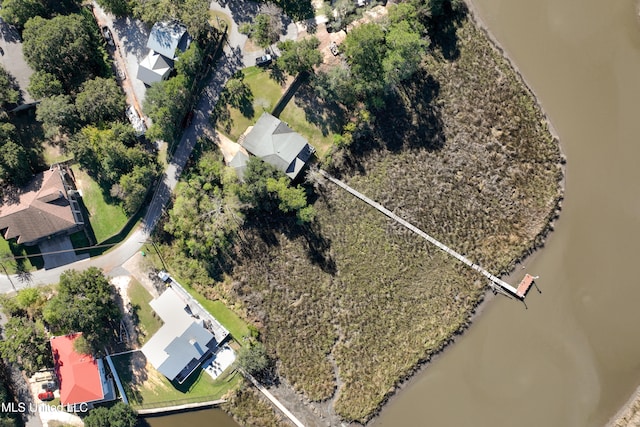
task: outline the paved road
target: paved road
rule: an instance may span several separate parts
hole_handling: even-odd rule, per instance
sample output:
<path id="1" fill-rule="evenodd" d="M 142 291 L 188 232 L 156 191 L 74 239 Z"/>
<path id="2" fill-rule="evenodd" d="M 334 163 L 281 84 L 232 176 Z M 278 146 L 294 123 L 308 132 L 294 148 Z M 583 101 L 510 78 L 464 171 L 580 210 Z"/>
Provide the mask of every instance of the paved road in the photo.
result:
<path id="1" fill-rule="evenodd" d="M 39 270 L 31 273 L 31 283 L 21 283 L 15 275 L 9 280 L 6 275 L 0 275 L 0 293 L 7 293 L 24 287 L 57 283 L 61 273 L 68 269 L 85 270 L 92 266 L 100 268 L 107 273 L 121 265 L 138 252 L 149 237 L 169 200 L 185 165 L 196 143 L 199 136 L 206 135 L 215 139 L 215 133 L 209 123 L 209 117 L 227 80 L 238 70 L 255 64 L 256 52 L 244 52 L 246 37 L 237 31 L 237 23 L 247 21 L 258 12 L 256 4 L 252 2 L 220 0 L 220 4 L 212 1 L 210 9 L 223 11 L 233 18 L 232 30 L 224 47 L 224 54 L 214 65 L 208 82 L 194 111 L 194 117 L 190 126 L 185 130 L 176 152 L 166 170 L 163 179 L 156 190 L 141 225 L 120 245 L 102 256 L 83 260 L 48 270 Z M 295 39 L 297 35 L 296 24 L 288 23 L 287 32 L 281 39 Z"/>
<path id="2" fill-rule="evenodd" d="M 235 50 L 228 49 L 224 56 L 215 64 L 207 85 L 194 112 L 194 116 L 191 126 L 186 129 L 175 153 L 165 172 L 164 176 L 155 193 L 140 227 L 135 230 L 130 237 L 117 247 L 106 254 L 48 270 L 39 270 L 31 273 L 32 283 L 21 283 L 16 276 L 12 276 L 12 281 L 17 290 L 28 286 L 58 283 L 60 274 L 68 269 L 85 270 L 92 266 L 103 269 L 107 273 L 118 267 L 138 252 L 149 237 L 167 203 L 185 165 L 197 141 L 197 137 L 204 134 L 213 134 L 208 118 L 226 81 L 242 66 L 242 61 L 237 58 L 242 52 Z M 13 290 L 12 285 L 6 275 L 0 275 L 0 293 L 7 293 Z"/>

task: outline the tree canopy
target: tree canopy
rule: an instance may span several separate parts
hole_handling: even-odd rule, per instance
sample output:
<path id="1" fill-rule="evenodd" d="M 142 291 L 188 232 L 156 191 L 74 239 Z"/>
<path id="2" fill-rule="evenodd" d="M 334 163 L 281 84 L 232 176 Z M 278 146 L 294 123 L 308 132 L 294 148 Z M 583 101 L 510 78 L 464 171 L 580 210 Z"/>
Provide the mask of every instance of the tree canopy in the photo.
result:
<path id="1" fill-rule="evenodd" d="M 97 3 L 108 12 L 113 14 L 118 17 L 124 16 L 130 13 L 130 6 L 128 0 L 97 0 Z"/>
<path id="2" fill-rule="evenodd" d="M 97 52 L 96 40 L 92 38 L 90 27 L 82 14 L 72 14 L 70 15 L 60 15 L 48 20 L 37 16 L 26 22 L 23 34 L 24 43 L 23 44 L 25 59 L 34 70 L 47 72 L 55 76 L 69 92 L 88 78 L 98 74 L 100 57 Z"/>
<path id="3" fill-rule="evenodd" d="M 230 246 L 232 238 L 242 221 L 237 197 L 231 189 L 235 183 L 235 174 L 224 166 L 217 153 L 206 153 L 199 162 L 196 170 L 187 181 L 180 182 L 176 188 L 176 198 L 169 213 L 169 219 L 165 226 L 165 230 L 178 238 L 183 250 L 189 255 L 205 259 L 210 259 L 219 253 L 227 250 Z"/>
<path id="4" fill-rule="evenodd" d="M 28 182 L 32 175 L 31 167 L 29 161 L 29 156 L 26 149 L 17 142 L 17 134 L 15 126 L 9 122 L 0 122 L 0 181 L 4 183 L 12 183 L 19 186 Z"/>
<path id="5" fill-rule="evenodd" d="M 265 48 L 278 41 L 279 37 L 283 30 L 283 26 L 281 10 L 274 4 L 266 4 L 261 7 L 261 11 L 254 19 L 252 24 L 246 24 L 240 26 L 243 28 L 241 32 L 247 33 L 259 46 Z"/>
<path id="6" fill-rule="evenodd" d="M 92 267 L 82 273 L 74 270 L 65 271 L 60 277 L 58 294 L 50 300 L 43 311 L 43 317 L 54 333 L 61 333 L 82 332 L 84 337 L 95 352 L 101 352 L 103 346 L 109 342 L 121 318 L 121 313 L 116 302 L 116 291 L 99 269 Z"/>
<path id="7" fill-rule="evenodd" d="M 11 317 L 6 324 L 4 328 L 4 338 L 0 343 L 0 353 L 3 359 L 17 364 L 26 371 L 29 376 L 38 370 L 47 367 L 52 367 L 53 363 L 49 341 L 43 325 L 41 321 L 34 321 L 24 317 Z"/>
<path id="8" fill-rule="evenodd" d="M 2 65 L 0 65 L 0 109 L 4 108 L 8 104 L 13 104 L 17 103 L 20 97 L 20 93 L 14 80 L 13 76 L 6 71 Z"/>
<path id="9" fill-rule="evenodd" d="M 278 65 L 290 75 L 296 75 L 302 72 L 312 72 L 314 68 L 322 63 L 322 56 L 318 49 L 320 42 L 316 36 L 307 38 L 298 41 L 288 40 L 278 43 L 277 45 L 281 52 L 281 56 L 277 60 Z"/>
<path id="10" fill-rule="evenodd" d="M 178 20 L 185 24 L 190 35 L 195 38 L 199 38 L 204 33 L 208 27 L 209 9 L 209 0 L 135 0 L 133 8 L 134 15 L 147 23 L 151 25 L 159 21 L 172 20 Z"/>
<path id="11" fill-rule="evenodd" d="M 295 213 L 297 220 L 301 223 L 311 222 L 315 217 L 315 210 L 308 203 L 306 192 L 304 188 L 298 185 L 292 188 L 290 180 L 272 166 L 255 157 L 251 157 L 247 163 L 244 175 L 244 181 L 237 190 L 240 201 L 250 210 L 258 212 L 272 212 L 276 209 L 283 213 Z"/>
<path id="12" fill-rule="evenodd" d="M 260 376 L 270 365 L 270 361 L 265 348 L 263 344 L 259 342 L 255 342 L 250 347 L 242 347 L 238 353 L 236 363 L 238 367 L 253 376 Z"/>
<path id="13" fill-rule="evenodd" d="M 29 85 L 27 89 L 34 99 L 40 99 L 51 96 L 64 94 L 64 89 L 61 82 L 57 78 L 55 75 L 44 71 L 36 71 L 31 75 Z"/>
<path id="14" fill-rule="evenodd" d="M 53 138 L 57 136 L 73 133 L 79 126 L 80 120 L 76 107 L 69 95 L 56 95 L 44 99 L 36 106 L 36 119 L 42 123 L 46 138 Z"/>
<path id="15" fill-rule="evenodd" d="M 4 21 L 19 28 L 23 28 L 29 19 L 38 16 L 43 16 L 47 14 L 46 1 L 44 0 L 2 0 L 2 7 L 0 10 L 0 15 Z"/>
<path id="16" fill-rule="evenodd" d="M 135 135 L 131 126 L 119 123 L 112 123 L 110 127 L 104 129 L 100 129 L 94 126 L 87 126 L 75 135 L 68 145 L 76 160 L 96 178 L 102 187 L 114 197 L 121 199 L 123 203 L 123 207 L 127 213 L 134 213 L 141 205 L 151 185 L 159 173 L 159 167 L 154 156 L 136 143 Z"/>
<path id="17" fill-rule="evenodd" d="M 114 78 L 105 78 L 98 77 L 86 81 L 82 86 L 81 91 L 77 96 L 75 102 L 78 113 L 81 119 L 86 122 L 93 123 L 99 123 L 114 120 L 123 116 L 126 104 L 124 95 Z"/>
<path id="18" fill-rule="evenodd" d="M 99 407 L 92 410 L 89 413 L 83 420 L 86 427 L 134 427 L 137 422 L 136 412 L 128 405 L 123 402 L 119 402 L 109 408 L 103 407 Z"/>

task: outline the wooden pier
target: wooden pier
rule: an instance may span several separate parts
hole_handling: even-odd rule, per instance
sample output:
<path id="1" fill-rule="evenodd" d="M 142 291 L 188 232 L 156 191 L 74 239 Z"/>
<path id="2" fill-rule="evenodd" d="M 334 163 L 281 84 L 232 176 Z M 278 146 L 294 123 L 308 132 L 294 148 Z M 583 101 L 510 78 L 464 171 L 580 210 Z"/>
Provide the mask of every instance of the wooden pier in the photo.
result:
<path id="1" fill-rule="evenodd" d="M 490 285 L 494 290 L 519 299 L 523 300 L 536 277 L 527 274 L 517 289 L 481 267 L 464 256 L 453 250 L 402 218 L 390 211 L 380 204 L 374 201 L 321 169 L 319 169 L 320 174 L 327 179 L 376 209 L 382 213 L 425 239 L 442 250 L 483 275 L 490 281 Z"/>

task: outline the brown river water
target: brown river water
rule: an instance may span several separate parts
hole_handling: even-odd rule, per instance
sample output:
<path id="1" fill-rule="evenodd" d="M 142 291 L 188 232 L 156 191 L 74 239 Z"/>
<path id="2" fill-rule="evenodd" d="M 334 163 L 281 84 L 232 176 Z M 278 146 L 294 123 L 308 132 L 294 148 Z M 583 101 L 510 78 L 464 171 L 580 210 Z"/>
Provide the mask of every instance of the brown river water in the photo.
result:
<path id="1" fill-rule="evenodd" d="M 218 409 L 203 410 L 152 417 L 145 418 L 143 427 L 231 427 L 240 427 L 235 421 L 223 411 Z"/>
<path id="2" fill-rule="evenodd" d="M 538 282 L 542 295 L 532 289 L 527 299 L 528 310 L 518 302 L 499 297 L 490 302 L 465 335 L 414 378 L 390 401 L 374 424 L 378 426 L 487 426 L 584 427 L 605 425 L 640 383 L 640 256 L 640 40 L 640 21 L 637 16 L 638 0 L 472 0 L 478 14 L 515 63 L 540 100 L 558 134 L 567 158 L 566 196 L 561 217 L 545 248 L 526 264 L 527 271 L 541 276 Z M 187 425 L 231 427 L 236 424 L 217 410 L 148 419 L 152 427 Z"/>
<path id="3" fill-rule="evenodd" d="M 621 407 L 640 382 L 640 273 L 640 166 L 640 25 L 636 0 L 472 0 L 479 16 L 515 63 L 540 100 L 558 134 L 568 160 L 565 199 L 561 217 L 545 248 L 526 264 L 527 271 L 539 275 L 540 295 L 533 289 L 526 300 L 528 307 L 505 298 L 494 299 L 462 338 L 413 379 L 385 408 L 375 426 L 602 426 Z"/>

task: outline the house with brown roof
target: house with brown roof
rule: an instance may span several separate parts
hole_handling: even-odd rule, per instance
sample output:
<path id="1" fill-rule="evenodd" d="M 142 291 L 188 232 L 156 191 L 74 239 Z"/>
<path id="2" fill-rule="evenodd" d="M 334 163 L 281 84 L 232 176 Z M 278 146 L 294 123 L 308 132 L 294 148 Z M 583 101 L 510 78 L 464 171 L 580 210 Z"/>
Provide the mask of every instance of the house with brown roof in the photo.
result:
<path id="1" fill-rule="evenodd" d="M 83 228 L 84 223 L 79 204 L 75 198 L 76 191 L 74 189 L 72 172 L 66 167 L 57 165 L 44 172 L 37 174 L 27 186 L 18 190 L 17 194 L 6 195 L 0 206 L 0 230 L 5 240 L 16 239 L 17 243 L 29 246 L 35 245 L 44 240 L 54 236 L 70 234 Z"/>

